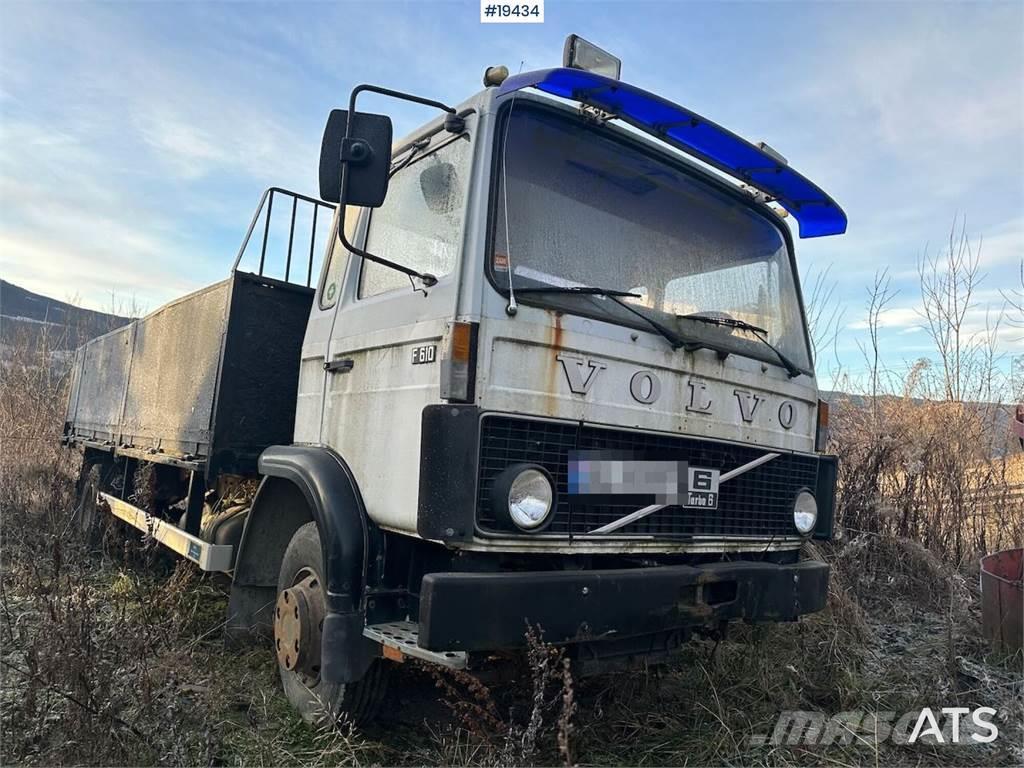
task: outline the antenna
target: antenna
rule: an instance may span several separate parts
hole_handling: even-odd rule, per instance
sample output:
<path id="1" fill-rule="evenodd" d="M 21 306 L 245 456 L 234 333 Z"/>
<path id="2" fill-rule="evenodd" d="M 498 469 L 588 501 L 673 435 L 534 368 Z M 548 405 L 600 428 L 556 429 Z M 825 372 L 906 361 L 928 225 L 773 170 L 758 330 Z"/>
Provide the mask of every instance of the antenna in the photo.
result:
<path id="1" fill-rule="evenodd" d="M 506 254 L 508 278 L 509 302 L 506 308 L 506 314 L 512 318 L 517 314 L 518 308 L 515 296 L 513 282 L 513 267 L 510 243 L 510 223 L 508 213 L 507 177 L 506 164 L 508 145 L 508 136 L 512 118 L 512 111 L 519 91 L 517 90 L 513 95 L 510 105 L 503 138 L 501 170 L 502 176 L 502 187 L 503 209 L 505 225 Z M 519 71 L 521 73 L 525 62 L 521 60 Z"/>

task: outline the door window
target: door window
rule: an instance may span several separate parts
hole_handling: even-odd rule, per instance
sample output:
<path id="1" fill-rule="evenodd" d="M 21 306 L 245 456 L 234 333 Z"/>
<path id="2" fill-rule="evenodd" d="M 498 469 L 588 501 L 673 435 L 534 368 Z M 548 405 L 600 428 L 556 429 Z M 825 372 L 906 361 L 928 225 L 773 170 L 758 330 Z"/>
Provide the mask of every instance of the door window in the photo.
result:
<path id="1" fill-rule="evenodd" d="M 349 252 L 342 245 L 339 238 L 334 236 L 328 260 L 319 300 L 320 309 L 328 309 L 334 306 L 337 301 L 349 256 Z M 346 207 L 345 226 L 346 239 L 352 244 L 354 238 L 360 214 L 362 209 L 351 206 Z"/>
<path id="2" fill-rule="evenodd" d="M 461 136 L 411 164 L 392 176 L 384 204 L 371 214 L 365 248 L 370 253 L 439 278 L 450 273 L 456 266 L 462 235 L 465 212 L 465 193 L 469 178 L 470 144 L 467 136 Z M 405 274 L 369 260 L 363 260 L 358 297 L 363 298 L 410 287 L 410 278 Z"/>

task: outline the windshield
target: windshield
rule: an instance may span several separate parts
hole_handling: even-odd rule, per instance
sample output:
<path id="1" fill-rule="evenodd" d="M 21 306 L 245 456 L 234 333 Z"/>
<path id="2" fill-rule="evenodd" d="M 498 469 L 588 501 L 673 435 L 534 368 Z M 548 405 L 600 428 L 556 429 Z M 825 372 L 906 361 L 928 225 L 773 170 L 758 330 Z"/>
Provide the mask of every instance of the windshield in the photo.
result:
<path id="1" fill-rule="evenodd" d="M 722 349 L 774 362 L 778 359 L 746 329 L 708 324 L 684 316 L 695 315 L 737 319 L 767 331 L 767 340 L 802 368 L 810 368 L 808 346 L 787 243 L 777 227 L 751 207 L 627 141 L 615 139 L 578 120 L 536 106 L 516 104 L 505 127 L 504 178 L 499 179 L 491 269 L 497 286 L 507 288 L 511 268 L 513 286 L 525 289 L 546 286 L 597 286 L 639 294 L 625 300 L 657 321 L 686 335 L 706 338 Z M 521 300 L 558 306 L 570 312 L 600 316 L 618 323 L 645 327 L 642 320 L 604 296 L 525 292 Z"/>

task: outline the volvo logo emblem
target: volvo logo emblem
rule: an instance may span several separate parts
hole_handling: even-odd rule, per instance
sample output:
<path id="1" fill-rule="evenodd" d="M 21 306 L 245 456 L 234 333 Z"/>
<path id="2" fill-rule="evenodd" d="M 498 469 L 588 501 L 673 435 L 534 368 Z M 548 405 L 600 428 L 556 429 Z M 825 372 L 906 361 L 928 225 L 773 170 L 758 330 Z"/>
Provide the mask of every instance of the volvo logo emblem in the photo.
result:
<path id="1" fill-rule="evenodd" d="M 571 391 L 576 394 L 584 395 L 588 393 L 597 377 L 598 373 L 606 367 L 603 363 L 587 360 L 581 357 L 570 355 L 559 354 L 556 359 L 561 363 Z"/>
<path id="2" fill-rule="evenodd" d="M 793 403 L 787 400 L 780 403 L 778 414 L 778 419 L 781 426 L 788 430 L 792 428 L 795 420 L 795 411 Z"/>
<path id="3" fill-rule="evenodd" d="M 560 354 L 555 357 L 562 366 L 570 391 L 575 394 L 585 396 L 590 392 L 601 371 L 607 367 L 604 363 L 572 354 Z M 628 383 L 629 393 L 636 402 L 646 405 L 654 404 L 662 396 L 662 383 L 656 373 L 650 370 L 639 370 L 632 375 Z M 688 413 L 711 415 L 715 404 L 708 383 L 695 378 L 686 380 L 687 395 L 684 407 Z M 732 390 L 738 407 L 738 414 L 743 423 L 752 424 L 760 410 L 765 398 L 748 390 L 737 388 Z M 797 407 L 794 401 L 786 399 L 779 404 L 776 414 L 779 426 L 788 431 L 794 427 L 797 421 Z"/>
<path id="4" fill-rule="evenodd" d="M 661 385 L 660 381 L 652 372 L 644 370 L 634 374 L 630 381 L 629 389 L 632 396 L 636 401 L 645 404 L 649 404 L 653 403 L 660 397 L 661 391 Z"/>

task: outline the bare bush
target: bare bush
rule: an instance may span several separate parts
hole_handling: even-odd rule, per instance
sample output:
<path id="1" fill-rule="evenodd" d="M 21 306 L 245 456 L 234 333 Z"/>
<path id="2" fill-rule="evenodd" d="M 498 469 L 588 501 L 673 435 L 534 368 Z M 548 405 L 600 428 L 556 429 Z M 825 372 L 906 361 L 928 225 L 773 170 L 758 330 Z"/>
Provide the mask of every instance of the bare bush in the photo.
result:
<path id="1" fill-rule="evenodd" d="M 834 406 L 830 450 L 841 457 L 838 507 L 840 524 L 852 534 L 880 535 L 915 541 L 935 555 L 958 565 L 993 550 L 1024 542 L 1024 471 L 1006 429 L 1007 408 L 998 402 L 1006 393 L 996 343 L 999 317 L 980 329 L 971 326 L 969 316 L 977 307 L 977 294 L 984 278 L 980 270 L 981 242 L 972 243 L 962 222 L 954 222 L 945 249 L 918 262 L 923 327 L 934 348 L 934 357 L 918 359 L 901 372 L 883 366 L 881 330 L 884 312 L 895 296 L 886 272 L 877 275 L 869 294 L 866 311 L 867 341 L 862 348 L 871 376 L 861 391 L 840 396 Z"/>
<path id="2" fill-rule="evenodd" d="M 171 640 L 189 634 L 199 599 L 210 597 L 189 565 L 182 565 L 165 581 L 159 568 L 143 576 L 121 569 L 117 562 L 96 562 L 75 534 L 72 522 L 79 456 L 61 448 L 59 441 L 66 398 L 66 373 L 60 353 L 67 340 L 49 327 L 44 332 L 18 338 L 7 349 L 0 392 L 0 505 L 3 537 L 0 570 L 2 700 L 3 763 L 138 764 L 176 756 L 180 762 L 193 762 L 206 752 L 198 733 L 182 727 L 193 722 L 182 713 L 174 688 L 173 668 L 162 662 Z"/>
<path id="3" fill-rule="evenodd" d="M 1007 304 L 1009 309 L 1007 321 L 1012 327 L 1017 328 L 1024 329 L 1024 260 L 1022 260 L 1019 266 L 1019 284 L 1017 288 L 1012 288 L 1002 293 L 1004 299 Z"/>
<path id="4" fill-rule="evenodd" d="M 806 304 L 808 329 L 815 361 L 817 365 L 821 365 L 821 359 L 826 349 L 834 348 L 842 327 L 844 313 L 842 305 L 835 300 L 836 282 L 831 279 L 831 266 L 823 270 L 814 272 L 809 275 L 810 289 Z"/>
<path id="5" fill-rule="evenodd" d="M 1015 500 L 1012 458 L 995 450 L 1008 447 L 1004 427 L 1001 435 L 992 405 L 917 399 L 908 394 L 899 396 L 880 396 L 867 408 L 853 398 L 839 401 L 833 421 L 831 449 L 841 456 L 838 506 L 841 525 L 853 533 L 881 534 L 915 540 L 932 551 L 957 563 L 995 549 L 1013 545 L 1024 539 L 1024 513 L 1020 500 Z"/>
<path id="6" fill-rule="evenodd" d="M 2 536 L 6 546 L 23 537 L 32 537 L 37 529 L 12 526 L 11 512 L 32 506 L 47 516 L 47 528 L 54 527 L 69 507 L 74 476 L 77 472 L 76 458 L 59 449 L 58 441 L 64 416 L 66 372 L 56 353 L 64 348 L 63 332 L 47 330 L 37 336 L 19 335 L 9 347 L 2 365 L 0 380 L 0 509 L 4 510 Z"/>
<path id="7" fill-rule="evenodd" d="M 542 629 L 530 626 L 525 630 L 527 648 L 520 676 L 531 680 L 527 701 L 513 703 L 507 716 L 500 714 L 502 708 L 491 689 L 477 677 L 467 672 L 429 668 L 437 687 L 443 694 L 443 700 L 457 718 L 453 728 L 434 737 L 446 764 L 501 767 L 538 764 L 547 754 L 557 754 L 566 766 L 575 766 L 574 742 L 576 703 L 576 688 L 570 661 L 564 650 L 544 643 Z"/>
<path id="8" fill-rule="evenodd" d="M 992 392 L 994 328 L 985 332 L 971 331 L 968 326 L 968 315 L 978 306 L 977 293 L 984 276 L 980 270 L 982 241 L 972 244 L 968 236 L 965 219 L 958 224 L 954 219 L 945 248 L 936 254 L 925 254 L 919 261 L 918 268 L 924 326 L 935 347 L 942 374 L 940 380 L 946 401 L 990 400 Z"/>

